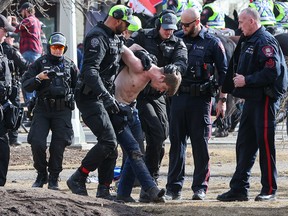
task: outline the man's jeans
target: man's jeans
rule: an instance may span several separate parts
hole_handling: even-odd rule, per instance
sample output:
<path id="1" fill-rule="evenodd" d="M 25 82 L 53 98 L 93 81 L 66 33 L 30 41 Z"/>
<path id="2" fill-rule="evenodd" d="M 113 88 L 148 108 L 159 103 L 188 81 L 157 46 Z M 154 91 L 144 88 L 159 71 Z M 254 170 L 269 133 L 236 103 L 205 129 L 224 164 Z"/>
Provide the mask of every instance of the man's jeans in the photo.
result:
<path id="1" fill-rule="evenodd" d="M 40 57 L 42 56 L 40 55 L 42 54 L 31 51 L 27 51 L 23 53 L 22 54 L 22 55 L 26 61 L 30 62 L 28 63 L 33 63 Z M 28 106 L 31 99 L 35 96 L 35 92 L 26 92 L 22 87 L 22 92 L 24 100 L 26 106 Z"/>
<path id="2" fill-rule="evenodd" d="M 138 110 L 135 108 L 133 112 L 133 117 L 128 123 L 122 132 L 117 135 L 118 141 L 129 157 L 126 159 L 119 183 L 117 194 L 124 197 L 130 197 L 131 193 L 134 183 L 135 175 L 139 181 L 141 185 L 143 190 L 146 191 L 152 187 L 157 186 L 150 174 L 146 166 L 143 158 L 143 154 L 141 152 L 138 141 L 140 142 L 143 138 L 143 133 L 141 127 L 141 125 L 138 114 Z"/>

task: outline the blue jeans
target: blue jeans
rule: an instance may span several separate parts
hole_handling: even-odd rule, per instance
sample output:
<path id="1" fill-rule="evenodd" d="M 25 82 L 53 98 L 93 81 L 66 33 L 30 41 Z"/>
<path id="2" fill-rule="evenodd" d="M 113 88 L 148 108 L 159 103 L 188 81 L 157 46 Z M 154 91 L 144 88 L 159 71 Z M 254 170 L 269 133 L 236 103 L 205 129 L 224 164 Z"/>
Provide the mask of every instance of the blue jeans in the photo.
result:
<path id="1" fill-rule="evenodd" d="M 121 176 L 118 188 L 117 194 L 124 197 L 129 197 L 131 193 L 134 183 L 135 175 L 139 181 L 141 185 L 143 190 L 146 191 L 152 187 L 156 186 L 156 184 L 151 176 L 145 163 L 140 149 L 139 144 L 143 138 L 143 134 L 140 121 L 138 114 L 138 110 L 134 107 L 133 114 L 133 118 L 129 119 L 128 123 L 125 127 L 123 131 L 120 132 L 117 136 L 118 141 L 121 146 L 125 151 L 127 153 L 128 157 L 125 162 L 123 170 Z"/>
<path id="2" fill-rule="evenodd" d="M 40 55 L 42 54 L 31 51 L 27 51 L 23 53 L 22 54 L 23 58 L 27 61 L 31 63 L 33 63 L 40 57 L 42 56 Z M 35 92 L 26 92 L 22 87 L 22 92 L 24 100 L 26 106 L 28 106 L 31 99 L 35 96 Z"/>

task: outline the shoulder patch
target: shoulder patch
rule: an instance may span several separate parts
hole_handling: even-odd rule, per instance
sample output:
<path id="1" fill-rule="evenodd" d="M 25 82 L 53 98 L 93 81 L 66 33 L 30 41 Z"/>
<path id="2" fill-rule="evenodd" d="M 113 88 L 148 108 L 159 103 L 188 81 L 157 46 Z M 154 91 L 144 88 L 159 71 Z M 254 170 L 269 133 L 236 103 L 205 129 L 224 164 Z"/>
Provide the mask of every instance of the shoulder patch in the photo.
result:
<path id="1" fill-rule="evenodd" d="M 92 38 L 91 41 L 91 46 L 94 48 L 98 46 L 99 45 L 99 41 L 98 38 Z"/>
<path id="2" fill-rule="evenodd" d="M 270 68 L 274 68 L 275 66 L 275 61 L 274 60 L 270 58 L 267 62 L 266 60 L 265 67 Z"/>
<path id="3" fill-rule="evenodd" d="M 263 54 L 267 57 L 272 57 L 274 53 L 274 50 L 272 46 L 266 45 L 268 46 L 264 46 L 262 49 Z"/>

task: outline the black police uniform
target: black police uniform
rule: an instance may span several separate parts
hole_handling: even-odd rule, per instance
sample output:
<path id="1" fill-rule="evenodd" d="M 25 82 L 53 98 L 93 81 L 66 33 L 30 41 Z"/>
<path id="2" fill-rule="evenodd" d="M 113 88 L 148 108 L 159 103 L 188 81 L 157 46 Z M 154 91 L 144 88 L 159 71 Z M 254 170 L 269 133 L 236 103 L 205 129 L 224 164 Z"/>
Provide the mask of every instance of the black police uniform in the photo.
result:
<path id="1" fill-rule="evenodd" d="M 259 149 L 259 160 L 261 172 L 261 181 L 262 187 L 260 195 L 275 195 L 277 188 L 277 184 L 276 180 L 277 176 L 275 150 L 275 117 L 279 107 L 280 99 L 287 89 L 288 82 L 287 77 L 287 68 L 283 54 L 276 39 L 261 26 L 250 38 L 242 37 L 238 43 L 233 58 L 230 62 L 227 77 L 229 77 L 231 87 L 233 81 L 231 76 L 235 73 L 242 74 L 245 78 L 245 87 L 233 88 L 228 88 L 226 78 L 222 89 L 229 92 L 232 90 L 233 96 L 246 99 L 245 100 L 241 117 L 236 146 L 236 153 L 237 163 L 236 170 L 230 182 L 231 192 L 218 196 L 219 200 L 223 200 L 236 193 L 237 197 L 248 198 L 248 189 L 250 188 L 249 179 L 251 174 L 251 170 L 256 158 L 258 149 Z"/>
<path id="2" fill-rule="evenodd" d="M 31 127 L 28 136 L 28 142 L 31 146 L 33 156 L 34 166 L 38 173 L 36 181 L 33 185 L 33 187 L 42 187 L 47 181 L 47 166 L 49 173 L 49 181 L 48 188 L 53 189 L 57 189 L 58 185 L 57 181 L 59 174 L 62 170 L 63 152 L 64 154 L 65 147 L 72 144 L 73 134 L 73 130 L 71 120 L 74 107 L 74 102 L 73 95 L 76 84 L 78 72 L 77 66 L 69 59 L 65 56 L 59 57 L 53 56 L 52 54 L 48 53 L 35 61 L 29 68 L 22 78 L 22 84 L 24 89 L 28 92 L 36 91 L 36 102 L 33 113 L 33 117 Z M 50 129 L 52 131 L 52 135 L 49 149 L 50 155 L 48 163 L 46 159 L 47 137 Z M 42 71 L 48 71 L 48 74 L 51 73 L 51 78 L 46 80 L 41 80 L 35 77 Z"/>
<path id="3" fill-rule="evenodd" d="M 72 192 L 78 194 L 87 195 L 85 184 L 85 180 L 89 172 L 98 169 L 98 176 L 99 182 L 97 196 L 101 196 L 99 188 L 102 187 L 107 189 L 112 182 L 114 175 L 114 169 L 117 157 L 117 145 L 116 136 L 110 120 L 107 107 L 115 105 L 115 99 L 111 96 L 113 93 L 113 84 L 114 76 L 118 71 L 121 55 L 123 43 L 115 33 L 100 21 L 86 36 L 84 42 L 84 54 L 83 63 L 75 94 L 76 103 L 80 111 L 84 122 L 98 139 L 98 143 L 94 146 L 90 150 L 82 161 L 81 166 L 68 180 L 67 183 Z M 108 197 L 110 191 L 105 190 Z M 79 181 L 81 185 L 77 186 Z"/>
<path id="4" fill-rule="evenodd" d="M 9 99 L 12 103 L 14 105 L 17 107 L 20 107 L 20 79 L 21 77 L 28 68 L 29 64 L 23 57 L 19 51 L 14 47 L 5 42 L 2 43 L 2 44 L 4 52 L 8 58 L 8 62 L 12 77 L 12 91 L 9 97 Z M 9 142 L 10 145 L 17 144 L 18 134 L 18 130 L 11 130 L 8 132 Z"/>
<path id="5" fill-rule="evenodd" d="M 7 134 L 8 130 L 5 120 L 5 114 L 3 106 L 7 103 L 9 95 L 9 88 L 11 88 L 11 85 L 12 79 L 8 64 L 8 60 L 4 55 L 4 53 L 2 45 L 0 43 L 0 186 L 4 186 L 6 182 L 6 179 L 8 168 L 10 157 L 10 151 Z"/>
<path id="6" fill-rule="evenodd" d="M 157 179 L 159 176 L 159 170 L 162 159 L 164 155 L 164 142 L 168 135 L 168 121 L 165 98 L 162 93 L 159 92 L 147 85 L 143 91 L 141 91 L 137 99 L 137 107 L 143 130 L 145 133 L 146 143 L 145 162 L 153 178 Z M 162 67 L 169 64 L 173 64 L 177 66 L 180 73 L 184 73 L 186 69 L 187 59 L 187 50 L 185 45 L 182 40 L 172 35 L 169 39 L 163 40 L 159 34 L 159 27 L 152 29 L 146 29 L 133 33 L 127 42 L 127 46 L 130 46 L 135 43 L 139 44 L 151 54 L 155 55 L 158 61 L 157 66 Z"/>
<path id="7" fill-rule="evenodd" d="M 179 196 L 184 183 L 185 169 L 185 155 L 187 143 L 187 137 L 190 137 L 193 151 L 193 155 L 195 167 L 193 177 L 192 189 L 195 193 L 201 190 L 206 193 L 208 182 L 210 175 L 209 163 L 208 142 L 211 131 L 210 112 L 211 114 L 211 97 L 216 91 L 217 86 L 216 83 L 222 84 L 227 68 L 227 62 L 224 48 L 220 40 L 212 34 L 208 32 L 206 28 L 202 26 L 198 36 L 194 37 L 189 36 L 179 35 L 183 40 L 187 47 L 188 53 L 188 66 L 187 71 L 183 74 L 181 84 L 178 91 L 178 94 L 172 97 L 170 116 L 170 125 L 169 136 L 171 144 L 169 156 L 169 164 L 168 179 L 166 187 L 168 193 L 172 193 L 175 197 Z M 215 69 L 217 69 L 218 79 L 216 79 Z"/>

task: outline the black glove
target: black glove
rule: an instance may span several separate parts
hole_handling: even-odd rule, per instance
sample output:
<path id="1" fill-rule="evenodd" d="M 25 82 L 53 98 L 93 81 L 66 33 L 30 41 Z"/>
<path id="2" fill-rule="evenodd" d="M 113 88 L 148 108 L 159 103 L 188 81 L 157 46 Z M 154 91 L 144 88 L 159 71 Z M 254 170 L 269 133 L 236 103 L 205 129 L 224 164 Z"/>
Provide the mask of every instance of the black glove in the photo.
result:
<path id="1" fill-rule="evenodd" d="M 106 110 L 109 114 L 115 114 L 119 112 L 120 110 L 119 111 L 119 106 L 115 98 L 111 96 L 108 92 L 103 93 L 100 97 L 100 98 L 103 102 L 103 104 Z"/>
<path id="2" fill-rule="evenodd" d="M 176 73 L 178 71 L 178 67 L 176 65 L 172 64 L 167 64 L 169 65 L 164 66 L 164 72 L 165 74 L 169 74 Z"/>
<path id="3" fill-rule="evenodd" d="M 141 60 L 142 65 L 144 69 L 144 71 L 148 71 L 151 68 L 152 64 L 153 61 L 149 55 L 149 53 L 144 50 L 138 50 L 134 52 L 134 55 Z"/>

